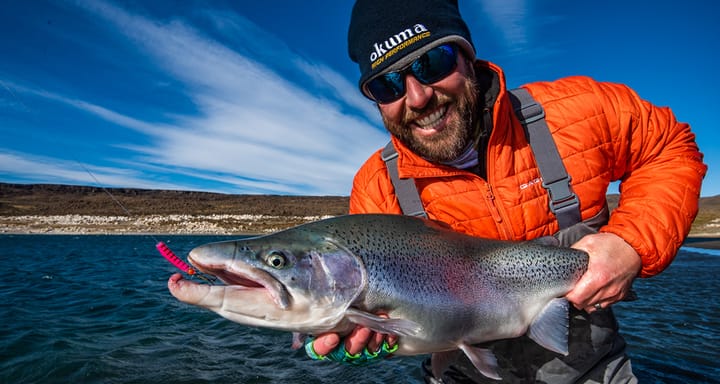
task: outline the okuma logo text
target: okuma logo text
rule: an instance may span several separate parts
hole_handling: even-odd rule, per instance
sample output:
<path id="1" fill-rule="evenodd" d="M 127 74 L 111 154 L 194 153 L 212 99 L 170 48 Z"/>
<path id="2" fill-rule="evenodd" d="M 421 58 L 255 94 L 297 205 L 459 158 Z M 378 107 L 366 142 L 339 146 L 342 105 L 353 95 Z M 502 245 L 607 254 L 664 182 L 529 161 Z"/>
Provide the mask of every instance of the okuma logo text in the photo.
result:
<path id="1" fill-rule="evenodd" d="M 402 49 L 420 40 L 430 36 L 430 33 L 426 27 L 422 24 L 415 24 L 412 28 L 408 28 L 380 43 L 375 43 L 373 46 L 373 50 L 370 55 L 370 59 L 373 69 L 387 59 Z"/>

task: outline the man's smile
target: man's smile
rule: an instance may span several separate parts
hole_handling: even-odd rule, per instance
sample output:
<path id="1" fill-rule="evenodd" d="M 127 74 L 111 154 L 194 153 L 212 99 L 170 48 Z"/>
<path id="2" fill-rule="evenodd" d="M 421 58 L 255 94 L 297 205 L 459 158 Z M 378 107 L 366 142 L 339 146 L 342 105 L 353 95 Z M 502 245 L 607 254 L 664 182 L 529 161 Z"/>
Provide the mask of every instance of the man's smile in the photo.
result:
<path id="1" fill-rule="evenodd" d="M 444 120 L 445 120 L 448 109 L 448 105 L 443 105 L 433 112 L 426 116 L 420 119 L 415 120 L 412 124 L 418 132 L 420 130 L 422 134 L 432 134 L 440 131 L 444 128 L 445 124 Z"/>

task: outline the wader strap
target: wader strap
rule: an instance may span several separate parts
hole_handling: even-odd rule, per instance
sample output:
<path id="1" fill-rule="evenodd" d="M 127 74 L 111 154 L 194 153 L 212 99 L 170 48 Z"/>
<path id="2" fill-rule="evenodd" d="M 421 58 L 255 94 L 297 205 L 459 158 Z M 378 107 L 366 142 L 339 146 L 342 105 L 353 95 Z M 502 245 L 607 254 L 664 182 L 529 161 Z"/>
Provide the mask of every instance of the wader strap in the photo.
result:
<path id="1" fill-rule="evenodd" d="M 538 166 L 543 181 L 542 185 L 550 196 L 549 207 L 558 221 L 560 229 L 567 228 L 581 221 L 579 202 L 570 185 L 571 179 L 568 175 L 546 122 L 543 108 L 532 97 L 524 88 L 517 88 L 508 92 L 516 114 L 524 129 Z M 385 162 L 398 200 L 404 215 L 427 217 L 413 178 L 400 179 L 398 171 L 397 161 L 398 153 L 390 141 L 382 151 L 382 158 Z"/>
<path id="2" fill-rule="evenodd" d="M 398 200 L 404 215 L 411 216 L 416 216 L 426 218 L 428 217 L 423 206 L 413 178 L 400 178 L 397 164 L 398 154 L 391 141 L 385 147 L 382 152 L 382 159 L 386 164 L 391 181 L 394 187 L 396 196 Z"/>
<path id="3" fill-rule="evenodd" d="M 581 221 L 579 202 L 570 185 L 571 179 L 567 173 L 544 117 L 544 111 L 541 105 L 535 101 L 526 89 L 519 88 L 508 91 L 516 115 L 522 124 L 536 161 L 543 181 L 542 185 L 548 192 L 550 199 L 550 209 L 555 215 L 561 229 L 566 228 Z"/>

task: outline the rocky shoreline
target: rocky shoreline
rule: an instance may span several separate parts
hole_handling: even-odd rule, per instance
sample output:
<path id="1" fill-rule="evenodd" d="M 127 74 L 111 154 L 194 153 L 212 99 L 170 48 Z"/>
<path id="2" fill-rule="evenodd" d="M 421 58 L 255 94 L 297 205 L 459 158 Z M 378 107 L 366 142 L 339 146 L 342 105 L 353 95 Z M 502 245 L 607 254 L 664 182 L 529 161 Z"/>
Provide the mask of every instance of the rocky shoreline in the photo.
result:
<path id="1" fill-rule="evenodd" d="M 288 196 L 266 195 L 238 195 L 185 191 L 150 190 L 118 188 L 111 189 L 83 186 L 0 183 L 0 234 L 166 234 L 189 235 L 256 235 L 270 233 L 308 222 L 345 214 L 349 203 L 348 196 Z M 700 199 L 700 211 L 694 223 L 687 243 L 706 248 L 720 248 L 720 195 Z M 607 195 L 611 210 L 617 205 L 618 195 Z"/>
<path id="2" fill-rule="evenodd" d="M 198 215 L 175 214 L 163 215 L 119 216 L 68 214 L 70 215 L 52 215 L 44 216 L 38 215 L 0 216 L 0 234 L 159 234 L 196 235 L 251 235 L 271 233 L 293 226 L 330 217 L 329 215 L 317 216 L 285 216 L 244 214 L 238 215 L 220 214 Z"/>
<path id="3" fill-rule="evenodd" d="M 347 196 L 290 196 L 268 195 L 238 195 L 191 191 L 156 190 L 60 185 L 0 183 L 0 233 L 27 234 L 124 234 L 149 233 L 182 234 L 260 234 L 272 232 L 300 224 L 346 213 L 349 200 Z"/>
<path id="4" fill-rule="evenodd" d="M 61 234 L 82 235 L 105 234 L 111 235 L 136 234 L 208 235 L 260 235 L 274 232 L 305 223 L 331 217 L 334 215 L 292 216 L 248 214 L 233 215 L 227 214 L 206 214 L 192 215 L 184 214 L 125 216 L 113 216 L 71 214 L 67 215 L 34 215 L 0 216 L 0 234 Z M 699 248 L 720 249 L 720 220 L 705 226 L 711 231 L 700 233 L 691 233 L 685 245 Z"/>

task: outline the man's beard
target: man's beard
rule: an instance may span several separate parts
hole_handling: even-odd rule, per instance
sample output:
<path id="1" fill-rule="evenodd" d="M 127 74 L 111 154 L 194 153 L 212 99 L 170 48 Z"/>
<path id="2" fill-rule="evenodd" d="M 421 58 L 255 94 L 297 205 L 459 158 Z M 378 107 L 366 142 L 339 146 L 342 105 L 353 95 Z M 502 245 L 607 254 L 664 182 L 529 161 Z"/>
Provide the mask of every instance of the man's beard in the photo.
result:
<path id="1" fill-rule="evenodd" d="M 477 98 L 475 82 L 472 78 L 466 78 L 464 92 L 454 101 L 456 108 L 456 116 L 448 122 L 444 129 L 429 138 L 425 137 L 418 138 L 413 135 L 413 129 L 409 126 L 408 122 L 412 121 L 428 111 L 436 109 L 440 105 L 447 104 L 452 104 L 453 100 L 446 95 L 437 93 L 424 109 L 420 112 L 406 111 L 405 115 L 400 123 L 393 123 L 383 116 L 384 123 L 389 132 L 395 136 L 406 146 L 414 152 L 425 159 L 434 162 L 451 162 L 463 154 L 474 139 L 475 133 L 473 127 L 475 123 L 473 116 L 477 105 Z"/>

